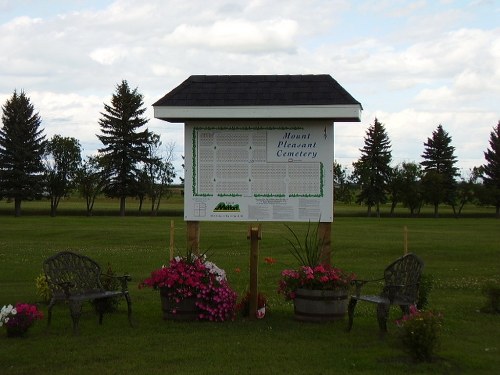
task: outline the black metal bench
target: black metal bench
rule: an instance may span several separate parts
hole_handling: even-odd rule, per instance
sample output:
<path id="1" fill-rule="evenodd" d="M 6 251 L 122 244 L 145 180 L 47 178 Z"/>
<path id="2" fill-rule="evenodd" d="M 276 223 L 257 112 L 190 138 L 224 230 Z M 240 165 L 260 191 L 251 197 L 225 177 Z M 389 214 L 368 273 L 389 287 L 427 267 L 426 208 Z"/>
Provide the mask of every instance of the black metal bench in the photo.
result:
<path id="1" fill-rule="evenodd" d="M 130 275 L 116 276 L 109 276 L 102 273 L 99 265 L 93 260 L 88 257 L 67 251 L 64 251 L 50 257 L 43 262 L 43 268 L 52 296 L 48 308 L 48 326 L 51 323 L 52 311 L 53 306 L 59 301 L 64 301 L 68 303 L 73 324 L 73 332 L 78 334 L 78 326 L 82 310 L 82 302 L 95 300 L 99 317 L 99 324 L 102 324 L 105 299 L 117 297 L 123 297 L 127 300 L 128 314 L 128 319 L 131 326 L 133 325 L 132 320 L 131 300 L 129 295 L 127 282 L 131 280 Z M 121 284 L 121 290 L 105 290 L 101 283 L 101 277 L 115 277 Z"/>
<path id="2" fill-rule="evenodd" d="M 399 305 L 404 314 L 409 314 L 409 307 L 417 303 L 419 286 L 421 275 L 424 265 L 422 261 L 415 255 L 410 253 L 398 259 L 392 263 L 385 269 L 383 278 L 374 280 L 354 280 L 353 283 L 356 288 L 355 294 L 351 296 L 348 307 L 348 314 L 349 318 L 348 327 L 348 331 L 352 329 L 355 308 L 358 301 L 364 301 L 377 304 L 377 317 L 379 325 L 381 331 L 387 332 L 387 321 L 389 313 L 389 309 L 391 305 Z M 369 282 L 379 282 L 384 280 L 384 287 L 379 295 L 361 295 L 361 288 Z"/>

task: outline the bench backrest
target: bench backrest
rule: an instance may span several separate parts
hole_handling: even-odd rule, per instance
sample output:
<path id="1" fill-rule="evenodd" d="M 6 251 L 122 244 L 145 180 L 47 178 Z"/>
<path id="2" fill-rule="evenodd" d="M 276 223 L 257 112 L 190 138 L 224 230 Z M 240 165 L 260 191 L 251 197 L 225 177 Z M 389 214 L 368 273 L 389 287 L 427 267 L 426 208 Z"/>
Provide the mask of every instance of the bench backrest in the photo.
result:
<path id="1" fill-rule="evenodd" d="M 410 253 L 396 260 L 387 267 L 384 272 L 385 286 L 382 294 L 392 300 L 396 299 L 411 302 L 416 302 L 418 297 L 418 292 L 419 284 L 424 264 L 421 259 L 415 255 Z"/>
<path id="2" fill-rule="evenodd" d="M 76 294 L 103 290 L 100 280 L 101 272 L 100 266 L 94 261 L 88 257 L 67 251 L 64 251 L 50 257 L 44 261 L 43 268 L 50 288 L 54 296 L 60 296 L 64 295 L 64 291 L 59 284 L 68 282 L 72 284 L 71 292 Z"/>

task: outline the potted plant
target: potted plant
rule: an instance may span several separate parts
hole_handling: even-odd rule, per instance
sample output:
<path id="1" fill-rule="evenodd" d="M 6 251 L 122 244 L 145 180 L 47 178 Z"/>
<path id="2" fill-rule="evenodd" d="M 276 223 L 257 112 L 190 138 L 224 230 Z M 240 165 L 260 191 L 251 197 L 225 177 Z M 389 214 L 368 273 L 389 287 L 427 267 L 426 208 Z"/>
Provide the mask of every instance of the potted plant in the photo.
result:
<path id="1" fill-rule="evenodd" d="M 178 256 L 172 259 L 168 265 L 152 271 L 151 276 L 141 283 L 140 287 L 149 287 L 160 290 L 164 319 L 181 320 L 193 320 L 226 321 L 234 318 L 237 295 L 230 287 L 227 280 L 225 271 L 217 266 L 212 262 L 208 261 L 205 254 L 197 255 L 190 253 L 183 257 Z"/>
<path id="2" fill-rule="evenodd" d="M 9 304 L 2 307 L 0 311 L 0 326 L 5 326 L 8 337 L 18 337 L 23 336 L 34 323 L 35 321 L 43 318 L 43 313 L 39 311 L 36 305 L 34 305 L 23 303 L 18 303 L 14 306 Z"/>
<path id="3" fill-rule="evenodd" d="M 310 231 L 311 224 L 309 223 L 303 242 L 290 227 L 286 226 L 292 235 L 292 239 L 288 239 L 290 246 L 290 251 L 299 263 L 299 267 L 295 269 L 286 269 L 282 271 L 278 292 L 284 295 L 286 299 L 293 300 L 295 317 L 297 320 L 318 322 L 339 320 L 346 315 L 347 309 L 349 285 L 356 276 L 339 268 L 321 263 L 322 240 L 317 237 L 317 229 Z"/>

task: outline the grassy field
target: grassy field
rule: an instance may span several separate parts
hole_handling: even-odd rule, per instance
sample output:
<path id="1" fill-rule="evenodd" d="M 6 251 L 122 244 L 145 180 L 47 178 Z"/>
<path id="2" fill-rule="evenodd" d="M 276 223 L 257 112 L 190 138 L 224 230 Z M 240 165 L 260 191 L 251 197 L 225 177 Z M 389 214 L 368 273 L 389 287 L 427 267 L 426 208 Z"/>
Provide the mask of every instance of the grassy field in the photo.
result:
<path id="1" fill-rule="evenodd" d="M 152 270 L 167 262 L 170 220 L 175 220 L 175 245 L 182 253 L 185 246 L 185 224 L 181 217 L 164 215 L 157 217 L 130 215 L 123 218 L 112 215 L 83 216 L 66 213 L 54 218 L 36 212 L 36 202 L 32 202 L 30 214 L 17 218 L 7 215 L 0 215 L 0 306 L 19 301 L 37 302 L 34 278 L 40 274 L 42 260 L 58 251 L 69 249 L 88 255 L 104 265 L 109 262 L 115 271 L 130 273 L 134 281 L 130 284 L 136 328 L 127 325 L 126 308 L 123 303 L 118 313 L 107 315 L 102 326 L 97 325 L 97 318 L 90 305 L 85 307 L 78 338 L 72 335 L 68 308 L 62 305 L 55 308 L 52 326 L 47 329 L 45 320 L 36 324 L 24 339 L 8 339 L 2 331 L 0 335 L 0 374 L 257 374 L 403 374 L 494 374 L 500 367 L 500 317 L 478 312 L 486 302 L 480 287 L 488 280 L 500 280 L 500 220 L 472 216 L 464 219 L 442 218 L 366 218 L 340 214 L 333 224 L 332 239 L 334 263 L 365 278 L 379 277 L 384 267 L 403 252 L 403 227 L 408 227 L 409 250 L 418 254 L 426 264 L 426 272 L 434 277 L 435 286 L 430 296 L 430 307 L 444 313 L 442 345 L 435 363 L 415 365 L 401 347 L 394 322 L 399 315 L 396 309 L 391 310 L 389 332 L 383 339 L 379 335 L 373 305 L 359 303 L 353 329 L 350 333 L 345 332 L 345 322 L 322 324 L 306 324 L 293 321 L 293 306 L 276 293 L 280 270 L 296 265 L 287 251 L 285 226 L 280 223 L 264 223 L 260 246 L 259 287 L 268 297 L 271 310 L 264 320 L 252 322 L 239 317 L 233 323 L 188 323 L 168 322 L 161 319 L 159 294 L 147 289 L 138 290 L 138 285 Z M 210 250 L 211 259 L 227 271 L 230 283 L 240 295 L 248 286 L 249 243 L 246 223 L 205 223 L 201 223 L 201 247 Z M 270 265 L 262 260 L 270 255 L 278 262 Z M 306 224 L 291 224 L 298 231 L 305 231 Z M 110 204 L 106 209 L 118 209 Z"/>

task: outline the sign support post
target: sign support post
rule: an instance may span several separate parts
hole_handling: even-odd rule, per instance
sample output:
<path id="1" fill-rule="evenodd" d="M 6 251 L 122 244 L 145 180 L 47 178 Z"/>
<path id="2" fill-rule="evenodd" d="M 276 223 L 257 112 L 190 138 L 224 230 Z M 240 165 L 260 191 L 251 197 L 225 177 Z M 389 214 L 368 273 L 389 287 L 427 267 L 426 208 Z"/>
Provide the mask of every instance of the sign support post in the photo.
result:
<path id="1" fill-rule="evenodd" d="M 200 222 L 198 221 L 186 221 L 187 229 L 187 250 L 191 252 L 196 255 L 199 255 L 199 251 L 200 245 L 199 247 L 200 239 Z"/>
<path id="2" fill-rule="evenodd" d="M 249 231 L 247 237 L 250 241 L 250 288 L 249 311 L 249 319 L 253 320 L 257 318 L 258 302 L 258 269 L 259 247 L 259 241 L 262 238 L 261 233 L 261 226 L 260 223 L 257 227 L 253 226 L 249 226 Z"/>
<path id="3" fill-rule="evenodd" d="M 321 254 L 320 258 L 323 265 L 331 265 L 331 234 L 332 222 L 320 222 L 318 228 L 318 236 L 322 247 L 321 250 Z"/>

